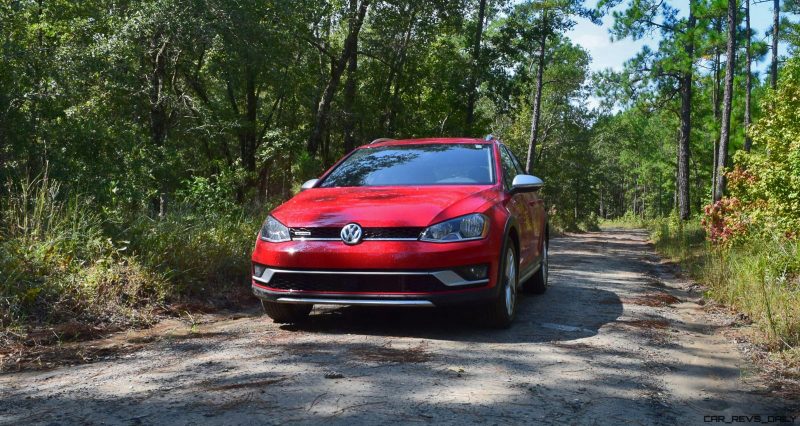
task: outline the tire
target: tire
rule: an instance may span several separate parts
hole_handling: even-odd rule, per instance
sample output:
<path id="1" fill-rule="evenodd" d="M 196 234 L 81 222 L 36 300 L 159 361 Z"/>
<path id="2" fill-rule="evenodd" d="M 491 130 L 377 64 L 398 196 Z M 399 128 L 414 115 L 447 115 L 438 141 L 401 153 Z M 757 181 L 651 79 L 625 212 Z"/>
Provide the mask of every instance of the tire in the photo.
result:
<path id="1" fill-rule="evenodd" d="M 264 312 L 276 323 L 298 323 L 306 320 L 313 307 L 313 304 L 288 304 L 273 302 L 263 300 L 261 301 Z"/>
<path id="2" fill-rule="evenodd" d="M 518 293 L 518 268 L 519 266 L 517 252 L 511 240 L 507 238 L 504 247 L 499 263 L 500 267 L 498 278 L 498 284 L 500 287 L 497 298 L 487 306 L 488 312 L 488 317 L 490 325 L 496 328 L 508 328 L 513 322 L 516 312 Z"/>
<path id="3" fill-rule="evenodd" d="M 545 240 L 543 247 L 543 254 L 541 264 L 537 272 L 526 281 L 523 285 L 523 291 L 532 294 L 542 294 L 546 292 L 549 272 L 548 247 L 548 242 Z"/>

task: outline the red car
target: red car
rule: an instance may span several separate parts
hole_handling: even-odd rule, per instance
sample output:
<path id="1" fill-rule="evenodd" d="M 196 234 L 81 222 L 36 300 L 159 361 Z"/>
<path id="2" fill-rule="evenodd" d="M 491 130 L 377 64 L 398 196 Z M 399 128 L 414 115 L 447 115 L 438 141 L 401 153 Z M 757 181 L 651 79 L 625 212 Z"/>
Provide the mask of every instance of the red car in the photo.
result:
<path id="1" fill-rule="evenodd" d="M 548 262 L 548 227 L 544 202 L 538 194 L 543 180 L 526 174 L 519 161 L 504 144 L 489 136 L 485 139 L 447 138 L 400 140 L 381 139 L 357 149 L 339 161 L 320 178 L 305 182 L 300 193 L 271 212 L 261 228 L 252 257 L 252 289 L 274 322 L 299 322 L 308 316 L 314 304 L 393 306 L 438 306 L 461 303 L 483 305 L 487 321 L 498 327 L 508 327 L 514 319 L 519 290 L 542 294 L 547 288 Z"/>

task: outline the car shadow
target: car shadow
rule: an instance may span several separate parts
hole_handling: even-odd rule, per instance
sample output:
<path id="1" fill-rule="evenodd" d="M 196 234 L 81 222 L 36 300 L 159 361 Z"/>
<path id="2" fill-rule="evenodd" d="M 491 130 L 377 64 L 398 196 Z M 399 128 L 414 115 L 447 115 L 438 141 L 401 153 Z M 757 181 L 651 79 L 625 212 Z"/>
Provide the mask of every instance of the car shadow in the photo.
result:
<path id="1" fill-rule="evenodd" d="M 545 295 L 523 297 L 519 300 L 517 318 L 509 329 L 497 329 L 489 327 L 484 309 L 479 306 L 446 307 L 438 308 L 333 307 L 316 307 L 306 322 L 281 326 L 283 330 L 325 334 L 358 334 L 389 337 L 407 337 L 470 342 L 517 343 L 564 341 L 580 339 L 596 335 L 602 326 L 615 321 L 622 313 L 622 303 L 615 293 L 601 289 L 585 288 L 551 287 Z M 592 313 L 587 312 L 590 303 Z M 564 298 L 559 304 L 554 302 Z"/>
<path id="2" fill-rule="evenodd" d="M 541 295 L 523 295 L 518 302 L 517 318 L 509 329 L 496 329 L 489 327 L 485 310 L 478 306 L 430 308 L 344 307 L 317 306 L 306 322 L 280 326 L 283 330 L 325 334 L 357 334 L 393 337 L 407 337 L 470 342 L 518 343 L 543 342 L 566 342 L 596 335 L 603 326 L 616 321 L 623 314 L 623 303 L 617 293 L 642 286 L 638 277 L 625 278 L 616 272 L 626 271 L 626 257 L 642 256 L 635 241 L 617 241 L 612 249 L 606 241 L 591 242 L 571 251 L 566 244 L 567 238 L 555 238 L 551 243 L 550 285 L 546 293 Z M 616 261 L 608 262 L 606 253 L 610 248 Z"/>

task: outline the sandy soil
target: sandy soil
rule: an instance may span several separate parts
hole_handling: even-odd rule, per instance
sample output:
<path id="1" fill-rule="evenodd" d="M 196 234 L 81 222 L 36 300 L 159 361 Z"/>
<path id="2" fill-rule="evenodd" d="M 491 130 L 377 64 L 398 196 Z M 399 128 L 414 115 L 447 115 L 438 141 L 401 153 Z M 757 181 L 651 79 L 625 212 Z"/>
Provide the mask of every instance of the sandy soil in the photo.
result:
<path id="1" fill-rule="evenodd" d="M 672 267 L 659 261 L 642 231 L 608 230 L 552 240 L 551 286 L 546 294 L 522 299 L 518 319 L 510 330 L 485 329 L 472 310 L 315 308 L 310 323 L 300 326 L 279 326 L 253 310 L 242 314 L 197 316 L 193 322 L 169 320 L 150 330 L 117 334 L 105 340 L 80 343 L 92 362 L 37 371 L 10 372 L 0 375 L 0 424 L 111 424 L 392 423 L 463 423 L 518 424 L 522 422 L 588 424 L 701 424 L 711 416 L 753 416 L 798 416 L 796 401 L 782 400 L 757 391 L 758 379 L 750 373 L 729 333 L 734 320 L 704 311 L 691 283 L 675 278 Z"/>

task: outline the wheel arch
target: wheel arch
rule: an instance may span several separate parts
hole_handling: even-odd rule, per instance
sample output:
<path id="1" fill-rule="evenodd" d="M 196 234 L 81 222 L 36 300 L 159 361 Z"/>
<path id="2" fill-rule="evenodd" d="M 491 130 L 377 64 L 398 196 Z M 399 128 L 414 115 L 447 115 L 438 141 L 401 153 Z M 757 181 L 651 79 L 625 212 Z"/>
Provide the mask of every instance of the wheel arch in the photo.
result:
<path id="1" fill-rule="evenodd" d="M 513 244 L 516 251 L 517 256 L 520 256 L 520 244 L 518 226 L 517 221 L 513 217 L 509 217 L 506 223 L 505 229 L 503 235 L 504 241 L 506 237 L 510 238 Z M 505 251 L 505 242 L 503 245 L 503 251 Z"/>

